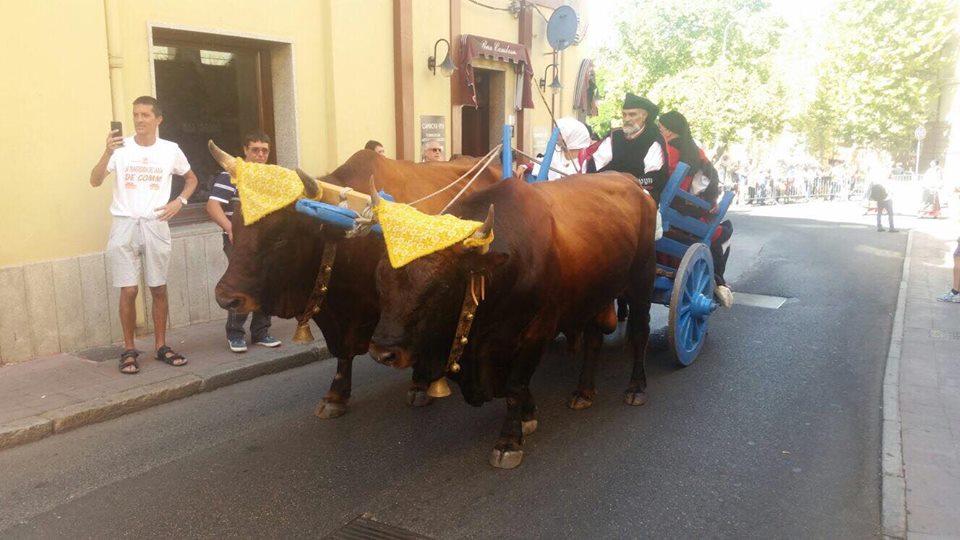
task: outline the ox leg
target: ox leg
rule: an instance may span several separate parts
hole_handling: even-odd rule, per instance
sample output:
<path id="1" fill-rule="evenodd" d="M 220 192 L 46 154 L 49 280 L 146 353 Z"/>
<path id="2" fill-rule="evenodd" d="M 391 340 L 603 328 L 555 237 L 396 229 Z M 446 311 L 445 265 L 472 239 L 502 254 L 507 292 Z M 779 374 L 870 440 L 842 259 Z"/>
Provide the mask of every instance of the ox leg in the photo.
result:
<path id="1" fill-rule="evenodd" d="M 528 387 L 523 387 L 521 406 L 521 422 L 522 432 L 525 437 L 535 432 L 538 426 L 538 422 L 535 415 L 537 411 L 532 394 Z"/>
<path id="2" fill-rule="evenodd" d="M 519 388 L 511 388 L 506 396 L 507 414 L 502 426 L 500 435 L 489 459 L 491 465 L 498 468 L 511 469 L 520 465 L 523 457 L 522 447 L 524 434 L 522 416 L 523 401 L 522 396 L 523 390 Z"/>
<path id="3" fill-rule="evenodd" d="M 505 392 L 507 411 L 497 442 L 489 457 L 489 463 L 496 468 L 512 469 L 519 466 L 523 458 L 523 436 L 533 432 L 537 426 L 535 416 L 536 408 L 529 387 L 529 383 L 541 356 L 545 343 L 536 343 L 517 357 L 514 367 L 511 371 Z"/>
<path id="4" fill-rule="evenodd" d="M 568 402 L 568 407 L 574 410 L 581 410 L 591 407 L 597 394 L 595 379 L 597 363 L 603 339 L 601 328 L 590 325 L 583 331 L 584 341 L 584 357 L 577 389 L 573 393 Z"/>
<path id="5" fill-rule="evenodd" d="M 330 388 L 322 401 L 317 404 L 314 414 L 318 417 L 326 419 L 338 418 L 347 412 L 347 403 L 350 397 L 352 382 L 352 358 L 337 358 L 337 372 L 331 384 Z"/>
<path id="6" fill-rule="evenodd" d="M 644 303 L 632 303 L 630 316 L 627 322 L 627 329 L 633 348 L 634 363 L 630 383 L 624 395 L 624 400 L 627 405 L 638 406 L 645 404 L 647 400 L 646 388 L 647 384 L 645 372 L 645 357 L 650 331 L 650 304 L 649 300 Z"/>

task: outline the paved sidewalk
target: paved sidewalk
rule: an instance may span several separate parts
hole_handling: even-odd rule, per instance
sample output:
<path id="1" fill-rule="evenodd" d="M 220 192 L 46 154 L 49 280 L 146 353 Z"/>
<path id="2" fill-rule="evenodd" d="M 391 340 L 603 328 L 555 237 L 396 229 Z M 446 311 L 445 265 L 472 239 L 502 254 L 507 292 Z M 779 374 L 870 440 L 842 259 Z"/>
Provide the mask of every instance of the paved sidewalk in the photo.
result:
<path id="1" fill-rule="evenodd" d="M 223 320 L 168 331 L 168 344 L 189 359 L 188 365 L 174 368 L 153 359 L 153 334 L 137 339 L 141 370 L 137 375 L 122 375 L 118 369 L 120 346 L 73 354 L 58 354 L 0 367 L 0 449 L 37 440 L 59 432 L 123 415 L 152 406 L 260 376 L 310 363 L 329 356 L 322 338 L 309 345 L 294 345 L 291 340 L 296 321 L 274 319 L 272 334 L 284 342 L 281 347 L 272 349 L 251 345 L 247 353 L 237 354 L 227 350 Z M 314 326 L 314 336 L 321 335 Z"/>
<path id="2" fill-rule="evenodd" d="M 910 238 L 898 311 L 894 326 L 884 394 L 884 535 L 895 538 L 960 538 L 960 304 L 940 303 L 934 299 L 949 290 L 952 278 L 952 259 L 958 228 L 953 220 L 916 220 Z"/>

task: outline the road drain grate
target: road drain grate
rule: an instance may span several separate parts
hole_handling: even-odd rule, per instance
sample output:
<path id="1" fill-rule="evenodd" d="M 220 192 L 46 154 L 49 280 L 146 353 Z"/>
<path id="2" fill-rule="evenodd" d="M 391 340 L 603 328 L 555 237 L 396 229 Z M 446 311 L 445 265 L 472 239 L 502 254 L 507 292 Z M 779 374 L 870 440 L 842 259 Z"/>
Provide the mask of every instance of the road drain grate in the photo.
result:
<path id="1" fill-rule="evenodd" d="M 352 520 L 342 527 L 324 538 L 328 540 L 430 540 L 430 538 L 404 529 L 375 521 L 369 514 L 364 514 Z"/>

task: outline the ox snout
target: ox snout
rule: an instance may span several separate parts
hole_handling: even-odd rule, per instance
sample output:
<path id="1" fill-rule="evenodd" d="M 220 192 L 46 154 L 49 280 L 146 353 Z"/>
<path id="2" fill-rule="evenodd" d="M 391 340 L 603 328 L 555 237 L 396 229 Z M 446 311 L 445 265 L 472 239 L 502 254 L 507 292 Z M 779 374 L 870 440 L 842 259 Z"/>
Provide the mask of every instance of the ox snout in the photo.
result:
<path id="1" fill-rule="evenodd" d="M 375 343 L 371 343 L 369 350 L 369 355 L 376 361 L 381 364 L 399 369 L 409 368 L 412 364 L 412 355 L 407 351 L 399 347 L 391 347 L 381 346 Z"/>
<path id="2" fill-rule="evenodd" d="M 250 296 L 242 293 L 229 293 L 224 291 L 218 286 L 215 291 L 215 298 L 219 306 L 226 310 L 231 310 L 240 313 L 249 313 L 257 310 L 260 306 Z"/>

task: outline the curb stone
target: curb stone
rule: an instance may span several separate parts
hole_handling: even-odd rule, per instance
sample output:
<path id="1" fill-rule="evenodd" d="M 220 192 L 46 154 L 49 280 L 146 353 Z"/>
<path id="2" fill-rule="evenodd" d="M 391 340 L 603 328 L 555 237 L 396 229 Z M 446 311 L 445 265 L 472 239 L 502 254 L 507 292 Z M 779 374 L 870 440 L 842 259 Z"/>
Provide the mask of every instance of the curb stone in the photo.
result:
<path id="1" fill-rule="evenodd" d="M 906 492 L 902 451 L 901 421 L 899 399 L 900 365 L 904 327 L 905 304 L 910 274 L 910 267 L 914 234 L 912 229 L 908 235 L 907 244 L 893 325 L 884 376 L 882 404 L 883 413 L 881 462 L 882 466 L 881 521 L 882 533 L 885 538 L 894 539 L 906 538 Z"/>
<path id="2" fill-rule="evenodd" d="M 115 418 L 158 405 L 259 377 L 306 365 L 313 362 L 329 358 L 329 353 L 325 344 L 290 354 L 267 359 L 252 357 L 237 358 L 237 361 L 215 366 L 206 374 L 186 374 L 169 379 L 137 387 L 109 396 L 104 396 L 0 424 L 0 450 L 36 441 L 65 431 Z"/>
<path id="3" fill-rule="evenodd" d="M 49 419 L 38 416 L 31 416 L 0 425 L 0 449 L 20 445 L 39 440 L 53 434 L 53 422 Z"/>
<path id="4" fill-rule="evenodd" d="M 156 405 L 189 396 L 198 392 L 202 385 L 202 379 L 194 375 L 183 375 L 174 378 L 131 389 L 112 396 L 102 397 L 40 414 L 53 422 L 53 432 L 58 433 L 79 427 L 111 419 Z"/>

